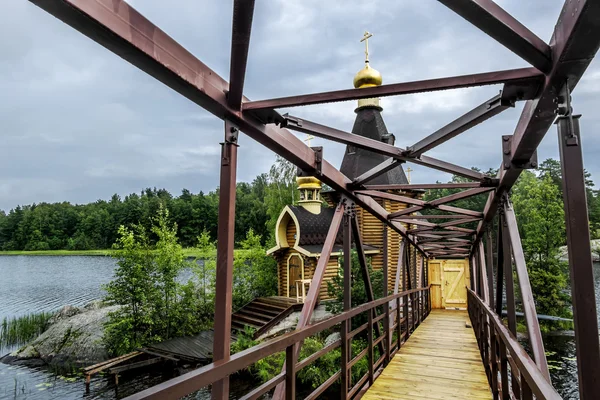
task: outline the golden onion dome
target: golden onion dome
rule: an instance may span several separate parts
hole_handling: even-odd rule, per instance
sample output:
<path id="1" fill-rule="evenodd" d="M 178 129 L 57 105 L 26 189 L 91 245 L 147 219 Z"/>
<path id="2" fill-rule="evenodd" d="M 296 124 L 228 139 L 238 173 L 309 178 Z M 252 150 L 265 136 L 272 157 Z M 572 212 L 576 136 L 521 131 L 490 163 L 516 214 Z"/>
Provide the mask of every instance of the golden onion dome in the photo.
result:
<path id="1" fill-rule="evenodd" d="M 367 61 L 364 68 L 359 71 L 355 76 L 353 82 L 355 88 L 360 88 L 378 86 L 382 85 L 382 76 L 380 72 L 375 69 L 371 67 Z"/>
<path id="2" fill-rule="evenodd" d="M 299 189 L 321 189 L 321 181 L 318 179 L 314 177 L 310 176 L 300 176 L 296 178 L 296 179 Z"/>

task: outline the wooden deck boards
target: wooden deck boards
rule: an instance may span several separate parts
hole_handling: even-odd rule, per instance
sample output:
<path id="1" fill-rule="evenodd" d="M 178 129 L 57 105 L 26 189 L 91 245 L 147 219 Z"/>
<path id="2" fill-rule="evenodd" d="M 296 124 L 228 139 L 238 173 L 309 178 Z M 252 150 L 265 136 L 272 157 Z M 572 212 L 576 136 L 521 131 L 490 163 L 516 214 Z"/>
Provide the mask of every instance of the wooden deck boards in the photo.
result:
<path id="1" fill-rule="evenodd" d="M 488 382 L 472 328 L 467 328 L 465 324 L 469 318 L 466 311 L 434 310 L 415 331 L 363 397 L 367 400 L 381 399 L 385 400 L 398 399 L 491 399 L 492 397 Z"/>

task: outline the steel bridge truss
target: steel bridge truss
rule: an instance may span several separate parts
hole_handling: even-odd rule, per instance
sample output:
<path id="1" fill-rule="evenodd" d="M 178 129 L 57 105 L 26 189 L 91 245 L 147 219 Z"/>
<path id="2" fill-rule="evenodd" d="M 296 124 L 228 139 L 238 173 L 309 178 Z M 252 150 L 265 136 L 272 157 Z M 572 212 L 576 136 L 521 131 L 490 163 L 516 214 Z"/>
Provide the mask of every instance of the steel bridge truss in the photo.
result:
<path id="1" fill-rule="evenodd" d="M 309 361 L 296 362 L 303 339 L 341 322 L 343 339 L 308 359 L 312 360 L 338 346 L 342 349 L 342 369 L 325 384 L 342 381 L 342 398 L 352 398 L 373 382 L 379 367 L 388 363 L 393 349 L 398 350 L 414 326 L 426 316 L 430 306 L 427 282 L 427 259 L 431 257 L 469 257 L 472 279 L 468 306 L 495 398 L 535 398 L 559 398 L 552 388 L 520 238 L 508 193 L 523 170 L 537 166 L 536 149 L 553 123 L 557 121 L 562 171 L 580 392 L 581 399 L 592 399 L 600 390 L 600 356 L 579 123 L 570 106 L 571 94 L 600 46 L 600 2 L 589 0 L 566 0 L 549 43 L 545 42 L 491 0 L 438 0 L 444 5 L 529 63 L 532 67 L 378 86 L 251 101 L 243 93 L 255 0 L 234 0 L 229 83 L 123 0 L 30 0 L 30 1 L 226 122 L 221 158 L 214 352 L 214 363 L 141 392 L 130 398 L 177 398 L 211 384 L 213 399 L 228 399 L 229 375 L 274 352 L 286 350 L 286 365 L 282 373 L 245 397 L 256 398 L 275 387 L 275 398 L 295 398 L 295 372 Z M 230 353 L 236 166 L 240 131 L 338 191 L 340 198 L 296 331 L 231 357 Z M 461 88 L 503 84 L 502 92 L 416 143 L 403 148 L 356 135 L 296 117 L 277 113 L 278 108 Z M 513 134 L 499 139 L 498 155 L 501 160 L 498 176 L 492 177 L 424 154 L 521 101 L 526 103 Z M 354 235 L 370 303 L 350 309 L 350 279 L 345 279 L 344 313 L 314 326 L 309 324 L 329 257 L 339 228 L 344 231 L 344 267 L 349 276 L 350 237 Z M 384 222 L 384 238 L 390 229 L 403 236 L 393 295 L 385 287 L 384 299 L 374 299 L 354 210 L 357 205 Z M 290 129 L 386 155 L 390 159 L 352 181 L 324 159 L 322 148 L 309 148 Z M 406 161 L 466 178 L 468 183 L 384 185 L 368 185 L 373 178 Z M 349 370 L 356 361 L 349 356 L 349 341 L 358 332 L 349 332 L 350 318 L 364 312 L 369 315 L 369 347 L 362 356 L 370 356 L 370 368 L 360 387 L 350 387 Z M 514 264 L 533 356 L 529 357 L 516 341 Z M 466 190 L 429 202 L 398 194 L 408 190 L 443 188 Z M 483 210 L 469 210 L 449 205 L 453 201 L 488 192 L 488 200 Z M 492 238 L 493 220 L 498 219 L 497 268 L 493 268 Z M 402 211 L 389 213 L 379 204 L 382 199 L 409 205 Z M 501 321 L 503 291 L 507 298 L 508 330 Z M 388 248 L 384 239 L 384 276 L 388 280 Z M 373 361 L 373 346 L 379 346 L 382 359 Z M 422 210 L 437 210 L 435 215 L 412 215 Z M 328 386 L 323 387 L 311 395 L 313 399 Z M 513 375 L 509 390 L 508 367 Z M 391 339 L 397 329 L 396 343 Z"/>

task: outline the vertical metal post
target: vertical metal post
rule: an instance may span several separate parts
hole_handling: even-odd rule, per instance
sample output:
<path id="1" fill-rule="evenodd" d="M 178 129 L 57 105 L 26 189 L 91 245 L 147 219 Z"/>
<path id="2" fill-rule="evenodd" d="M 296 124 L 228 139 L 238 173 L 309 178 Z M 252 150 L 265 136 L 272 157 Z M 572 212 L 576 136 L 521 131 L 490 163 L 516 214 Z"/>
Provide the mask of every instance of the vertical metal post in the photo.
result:
<path id="1" fill-rule="evenodd" d="M 477 275 L 476 254 L 476 248 L 475 250 L 470 258 L 471 278 L 470 282 L 471 288 L 475 293 L 478 293 L 478 287 L 477 283 L 478 279 Z"/>
<path id="2" fill-rule="evenodd" d="M 353 211 L 353 207 L 350 205 L 348 211 L 352 213 L 351 223 L 352 225 L 351 229 L 353 236 L 360 266 L 361 274 L 365 287 L 365 292 L 368 302 L 374 301 L 375 299 L 374 293 L 368 269 L 366 256 L 364 252 L 363 242 L 357 217 Z M 381 341 L 377 344 L 381 354 L 385 353 L 385 342 Z M 378 322 L 374 327 L 378 337 L 382 336 L 381 328 Z M 377 316 L 377 312 L 376 308 L 372 308 L 371 313 Z M 385 266 L 386 257 L 384 257 L 384 264 Z"/>
<path id="3" fill-rule="evenodd" d="M 486 250 L 487 260 L 486 265 L 487 283 L 489 291 L 489 302 L 490 308 L 494 309 L 494 292 L 493 269 L 493 259 L 492 238 L 492 234 L 491 229 L 487 230 Z"/>
<path id="4" fill-rule="evenodd" d="M 508 385 L 509 380 L 508 379 L 508 361 L 506 347 L 503 341 L 499 339 L 500 353 L 500 368 L 501 384 L 500 388 L 502 393 L 502 400 L 509 400 L 510 398 L 509 390 Z"/>
<path id="5" fill-rule="evenodd" d="M 503 243 L 502 222 L 502 218 L 499 212 L 498 217 L 497 244 L 497 257 L 496 280 L 496 285 L 495 298 L 496 302 L 495 309 L 498 316 L 502 319 L 503 299 L 504 265 Z"/>
<path id="6" fill-rule="evenodd" d="M 480 264 L 479 263 L 480 271 L 479 269 L 480 274 L 481 294 L 482 299 L 489 304 L 490 292 L 489 281 L 487 277 L 487 268 L 485 260 L 484 249 L 483 244 L 483 240 L 480 240 L 479 244 L 479 248 L 478 252 Z"/>
<path id="7" fill-rule="evenodd" d="M 491 322 L 489 326 L 490 340 L 490 372 L 491 384 L 493 399 L 497 400 L 499 391 L 498 384 L 498 371 L 497 348 L 497 344 L 495 328 Z"/>
<path id="8" fill-rule="evenodd" d="M 557 121 L 561 164 L 562 168 L 562 179 L 568 251 L 574 320 L 579 387 L 581 399 L 587 400 L 597 397 L 600 392 L 600 351 L 595 292 L 591 252 L 587 203 L 582 154 L 582 146 L 579 127 L 579 116 L 560 117 Z"/>
<path id="9" fill-rule="evenodd" d="M 352 233 L 351 218 L 351 208 L 346 210 L 343 219 L 343 256 L 344 260 L 343 273 L 343 288 L 344 292 L 343 305 L 343 311 L 349 311 L 351 307 L 351 237 Z M 349 372 L 348 363 L 351 353 L 348 337 L 349 329 L 351 325 L 351 319 L 347 319 L 341 322 L 341 339 L 342 343 L 341 352 L 341 386 L 340 391 L 341 399 L 346 400 L 347 394 L 349 390 L 351 374 Z"/>
<path id="10" fill-rule="evenodd" d="M 513 208 L 508 199 L 505 199 L 504 206 L 504 214 L 506 219 L 508 236 L 510 240 L 518 278 L 524 314 L 530 342 L 535 361 L 545 378 L 550 382 L 550 376 L 545 351 L 534 300 L 525 260 L 517 223 Z"/>
<path id="11" fill-rule="evenodd" d="M 502 245 L 504 277 L 506 284 L 506 296 L 507 310 L 508 328 L 516 338 L 517 335 L 516 314 L 515 300 L 514 283 L 512 263 L 512 253 L 509 235 L 505 217 L 504 214 L 504 207 L 502 206 L 499 211 L 500 219 L 500 229 L 502 232 Z"/>
<path id="12" fill-rule="evenodd" d="M 504 273 L 504 278 L 506 285 L 506 294 L 507 312 L 508 328 L 515 337 L 517 336 L 516 311 L 515 302 L 514 283 L 512 263 L 512 253 L 509 234 L 504 211 L 504 203 L 508 200 L 504 198 L 498 212 L 499 214 L 499 232 L 501 231 L 503 267 Z M 520 390 L 518 384 L 518 372 L 511 369 L 511 385 L 513 393 L 518 400 L 520 397 Z"/>
<path id="13" fill-rule="evenodd" d="M 399 296 L 396 300 L 396 313 L 397 323 L 396 327 L 397 339 L 397 351 L 399 351 L 401 347 L 401 318 L 400 307 L 401 309 L 400 302 L 400 298 Z"/>
<path id="14" fill-rule="evenodd" d="M 388 286 L 389 284 L 388 279 L 389 274 L 388 243 L 388 229 L 386 224 L 384 224 L 383 231 L 383 298 L 388 297 Z M 390 333 L 390 305 L 386 303 L 384 306 L 384 314 L 385 314 L 383 322 L 384 328 L 384 334 L 386 338 L 384 340 L 386 344 L 385 347 L 385 358 L 384 365 L 389 364 L 392 339 L 392 335 Z"/>
<path id="15" fill-rule="evenodd" d="M 296 354 L 295 350 L 294 345 L 291 345 L 286 348 L 286 379 L 285 396 L 286 400 L 295 400 L 296 388 Z"/>
<path id="16" fill-rule="evenodd" d="M 368 330 L 367 334 L 368 338 L 368 374 L 369 386 L 373 386 L 374 374 L 373 368 L 375 360 L 374 361 L 373 340 L 373 313 L 369 311 L 368 314 Z"/>
<path id="17" fill-rule="evenodd" d="M 406 324 L 406 328 L 405 335 L 407 341 L 410 333 L 409 325 L 408 308 L 408 297 L 411 295 L 406 295 L 404 296 L 403 297 L 403 315 L 405 319 Z"/>
<path id="18" fill-rule="evenodd" d="M 229 121 L 225 119 L 225 140 L 222 144 L 219 199 L 217 245 L 217 259 L 215 289 L 215 307 L 213 357 L 213 361 L 228 361 L 230 354 L 232 299 L 233 263 L 235 217 L 236 180 L 238 128 Z M 225 377 L 213 384 L 211 394 L 212 399 L 229 399 L 229 378 Z"/>

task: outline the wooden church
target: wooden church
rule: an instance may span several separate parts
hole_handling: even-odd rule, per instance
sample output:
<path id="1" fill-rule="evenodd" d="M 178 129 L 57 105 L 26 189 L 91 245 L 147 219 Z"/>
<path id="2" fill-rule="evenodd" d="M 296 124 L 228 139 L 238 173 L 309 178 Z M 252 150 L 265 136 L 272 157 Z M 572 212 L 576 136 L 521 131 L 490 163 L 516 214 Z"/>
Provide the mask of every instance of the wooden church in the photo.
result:
<path id="1" fill-rule="evenodd" d="M 309 284 L 312 277 L 334 214 L 334 202 L 335 192 L 323 193 L 321 183 L 317 178 L 300 174 L 297 178 L 298 189 L 300 193 L 298 204 L 286 206 L 281 212 L 275 228 L 276 246 L 267 251 L 278 261 L 278 296 L 296 299 L 302 299 L 302 287 Z M 382 116 L 382 109 L 379 98 L 358 100 L 358 106 L 355 110 L 356 117 L 352 133 L 372 139 L 393 144 L 395 137 L 387 129 Z M 365 254 L 370 258 L 373 269 L 377 270 L 382 268 L 383 256 L 382 251 L 384 236 L 383 223 L 366 211 L 357 207 L 359 226 L 365 249 Z M 340 171 L 352 180 L 390 158 L 364 149 L 347 146 Z M 339 273 L 342 256 L 342 237 L 340 229 L 319 293 L 320 300 L 328 298 L 327 283 Z M 402 239 L 398 233 L 388 230 L 389 264 L 389 280 L 388 285 L 392 291 L 397 271 L 400 243 Z M 371 67 L 367 58 L 364 68 L 359 71 L 354 78 L 354 88 L 363 88 L 382 85 L 382 76 L 378 71 Z M 402 167 L 401 164 L 368 182 L 373 185 L 404 184 L 409 183 Z M 382 199 L 378 201 L 389 213 L 403 210 L 407 205 Z M 419 197 L 421 192 L 410 192 L 393 190 L 389 192 L 409 197 Z"/>

